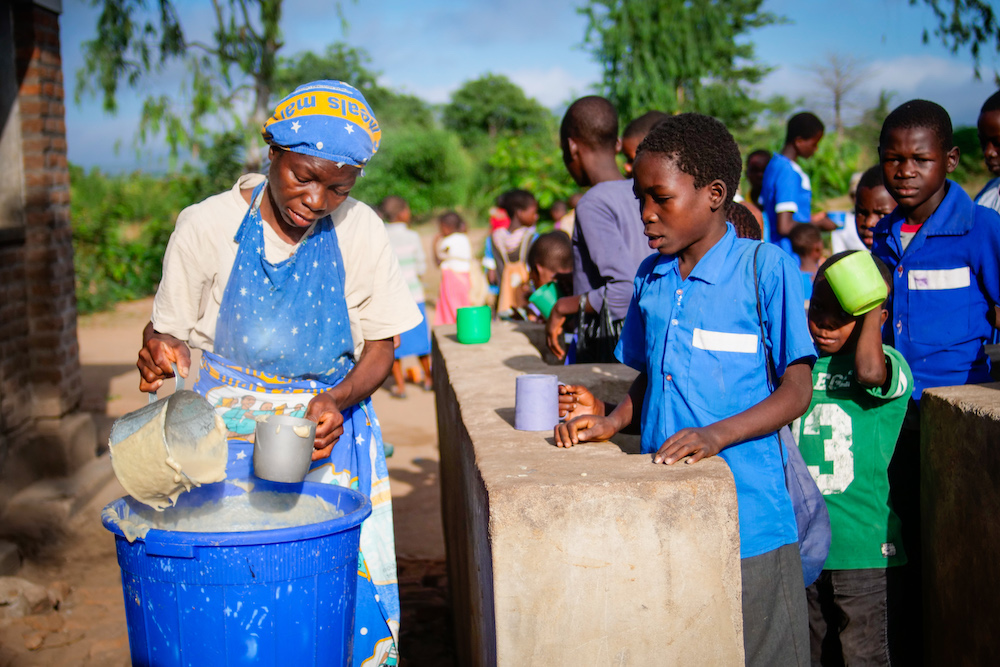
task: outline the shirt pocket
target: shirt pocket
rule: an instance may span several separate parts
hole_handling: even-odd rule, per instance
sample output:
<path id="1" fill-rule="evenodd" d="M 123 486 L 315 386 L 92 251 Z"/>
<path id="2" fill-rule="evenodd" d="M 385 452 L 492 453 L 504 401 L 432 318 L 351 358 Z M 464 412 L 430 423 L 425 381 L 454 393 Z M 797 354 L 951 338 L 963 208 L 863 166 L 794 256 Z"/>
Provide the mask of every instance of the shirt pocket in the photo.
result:
<path id="1" fill-rule="evenodd" d="M 910 269 L 907 274 L 907 286 L 909 338 L 916 343 L 939 345 L 953 343 L 958 337 L 967 336 L 972 316 L 972 287 L 970 270 L 968 266 L 946 269 Z"/>
<path id="2" fill-rule="evenodd" d="M 740 412 L 763 398 L 761 391 L 766 395 L 766 373 L 763 360 L 759 353 L 759 333 L 735 332 L 726 332 L 695 328 L 692 335 L 690 368 L 687 377 L 686 397 L 688 402 L 717 418 L 724 418 Z"/>

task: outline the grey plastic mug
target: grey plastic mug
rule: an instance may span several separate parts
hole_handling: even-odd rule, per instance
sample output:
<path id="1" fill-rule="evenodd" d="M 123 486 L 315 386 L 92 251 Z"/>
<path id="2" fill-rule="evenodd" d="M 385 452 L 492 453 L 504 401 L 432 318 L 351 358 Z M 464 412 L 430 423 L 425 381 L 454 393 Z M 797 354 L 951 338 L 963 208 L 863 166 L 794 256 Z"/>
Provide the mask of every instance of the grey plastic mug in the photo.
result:
<path id="1" fill-rule="evenodd" d="M 254 475 L 263 479 L 287 483 L 298 483 L 303 481 L 310 467 L 315 435 L 316 423 L 303 418 L 279 415 L 272 415 L 256 424 L 253 457 Z"/>

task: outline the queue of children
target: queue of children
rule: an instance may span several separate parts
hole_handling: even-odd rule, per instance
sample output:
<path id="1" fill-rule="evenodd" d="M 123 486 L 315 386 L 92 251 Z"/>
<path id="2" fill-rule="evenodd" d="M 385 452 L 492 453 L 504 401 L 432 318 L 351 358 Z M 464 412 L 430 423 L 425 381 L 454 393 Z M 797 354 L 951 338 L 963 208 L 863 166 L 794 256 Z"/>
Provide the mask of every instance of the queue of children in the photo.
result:
<path id="1" fill-rule="evenodd" d="M 924 388 L 989 381 L 989 361 L 983 349 L 997 321 L 1000 283 L 1000 99 L 999 92 L 985 103 L 978 122 L 986 167 L 996 176 L 974 201 L 948 176 L 958 164 L 950 118 L 940 105 L 918 99 L 902 105 L 886 118 L 879 140 L 880 163 L 857 176 L 852 230 L 865 250 L 853 249 L 826 258 L 821 232 L 837 227 L 826 214 L 811 215 L 810 183 L 796 161 L 814 154 L 824 129 L 812 114 L 799 114 L 790 120 L 784 150 L 771 157 L 755 151 L 746 168 L 761 180 L 749 198 L 764 208 L 764 229 L 755 228 L 748 209 L 732 204 L 742 166 L 734 140 L 720 123 L 702 115 L 683 114 L 661 121 L 637 147 L 631 173 L 643 231 L 654 254 L 640 262 L 616 351 L 617 359 L 639 371 L 635 384 L 616 406 L 602 402 L 581 386 L 560 387 L 561 422 L 554 434 L 558 447 L 607 438 L 623 428 L 637 430 L 654 463 L 692 463 L 716 454 L 728 462 L 737 488 L 743 580 L 744 639 L 747 665 L 920 664 L 922 634 L 919 493 L 919 403 Z M 778 428 L 791 422 L 795 438 L 815 482 L 827 501 L 833 540 L 819 579 L 802 586 L 795 523 L 784 487 Z M 876 267 L 888 297 L 868 312 L 848 311 L 833 283 L 831 268 L 859 253 Z M 764 369 L 771 362 L 780 381 L 769 387 Z M 768 245 L 750 240 L 761 230 Z"/>
<path id="2" fill-rule="evenodd" d="M 913 99 L 887 116 L 879 138 L 880 163 L 855 176 L 852 183 L 853 214 L 844 218 L 852 246 L 828 258 L 821 232 L 839 229 L 827 213 L 813 214 L 809 179 L 797 162 L 814 154 L 824 134 L 823 122 L 808 112 L 791 117 L 781 152 L 754 151 L 747 159 L 748 205 L 736 202 L 743 162 L 733 137 L 720 122 L 700 114 L 648 114 L 629 125 L 619 142 L 615 109 L 605 99 L 590 95 L 570 105 L 559 135 L 567 171 L 587 191 L 572 208 L 573 230 L 537 235 L 538 203 L 530 193 L 512 190 L 499 199 L 505 218 L 490 236 L 498 282 L 509 266 L 519 264 L 514 311 L 546 322 L 547 343 L 559 358 L 569 357 L 598 314 L 613 322 L 612 357 L 638 370 L 638 378 L 617 405 L 601 402 L 583 386 L 560 387 L 561 424 L 554 430 L 557 447 L 606 438 L 625 428 L 641 433 L 642 451 L 663 465 L 720 455 L 733 471 L 739 509 L 746 664 L 917 664 L 920 659 L 921 608 L 919 488 L 919 404 L 925 388 L 989 381 L 989 359 L 985 353 L 1000 307 L 1000 91 L 984 103 L 977 126 L 986 164 L 994 176 L 974 201 L 948 176 L 959 163 L 948 113 L 936 103 Z M 824 570 L 815 582 L 802 581 L 795 516 L 784 481 L 785 459 L 778 431 L 789 423 L 800 452 L 828 508 L 832 538 Z M 846 307 L 830 269 L 859 253 L 874 266 L 887 295 L 882 303 L 861 313 Z M 455 273 L 472 260 L 459 216 L 442 215 L 437 259 Z M 452 277 L 438 299 L 453 316 L 460 279 Z M 543 286 L 556 294 L 555 302 L 539 308 L 530 295 Z M 626 150 L 625 174 L 620 171 L 614 153 Z"/>

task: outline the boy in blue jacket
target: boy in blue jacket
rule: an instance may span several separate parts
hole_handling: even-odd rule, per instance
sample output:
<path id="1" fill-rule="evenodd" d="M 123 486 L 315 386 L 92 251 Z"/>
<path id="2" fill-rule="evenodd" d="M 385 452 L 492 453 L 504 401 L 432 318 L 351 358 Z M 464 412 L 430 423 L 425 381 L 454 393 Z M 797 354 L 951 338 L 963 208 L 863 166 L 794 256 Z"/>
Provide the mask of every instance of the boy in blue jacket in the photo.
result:
<path id="1" fill-rule="evenodd" d="M 694 462 L 718 454 L 728 463 L 735 481 L 739 511 L 745 652 L 747 665 L 808 665 L 809 659 L 808 623 L 795 520 L 784 480 L 782 457 L 776 430 L 804 413 L 811 399 L 811 367 L 816 355 L 806 324 L 801 281 L 792 259 L 776 246 L 738 238 L 726 215 L 740 179 L 741 159 L 734 139 L 719 120 L 691 113 L 668 118 L 650 132 L 637 150 L 633 185 L 649 247 L 657 252 L 640 264 L 616 356 L 640 372 L 625 399 L 607 415 L 584 415 L 556 428 L 556 445 L 567 447 L 583 441 L 604 440 L 633 423 L 641 424 L 642 452 L 652 454 L 654 463 Z M 765 346 L 770 349 L 780 382 L 772 394 L 765 373 Z M 766 340 L 761 342 L 754 274 L 756 264 Z"/>
<path id="2" fill-rule="evenodd" d="M 960 186 L 947 178 L 959 162 L 959 149 L 954 145 L 951 118 L 938 103 L 913 99 L 897 108 L 885 119 L 880 136 L 879 150 L 885 188 L 897 203 L 897 208 L 874 228 L 872 252 L 892 270 L 893 284 L 887 307 L 890 316 L 883 330 L 883 341 L 898 350 L 910 364 L 914 381 L 911 405 L 889 470 L 893 505 L 902 520 L 904 541 L 909 563 L 905 567 L 905 592 L 911 599 L 901 607 L 908 618 L 901 622 L 913 631 L 921 628 L 920 537 L 919 403 L 923 389 L 990 381 L 989 362 L 983 346 L 991 334 L 991 320 L 1000 296 L 1000 214 L 983 206 L 976 206 Z"/>

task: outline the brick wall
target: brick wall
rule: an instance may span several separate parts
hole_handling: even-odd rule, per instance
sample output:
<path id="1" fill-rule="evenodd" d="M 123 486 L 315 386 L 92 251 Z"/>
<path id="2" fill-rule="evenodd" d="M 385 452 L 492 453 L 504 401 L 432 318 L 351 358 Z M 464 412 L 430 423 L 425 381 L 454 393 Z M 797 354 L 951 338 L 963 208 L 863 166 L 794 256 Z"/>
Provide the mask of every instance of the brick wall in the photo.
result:
<path id="1" fill-rule="evenodd" d="M 69 209 L 69 174 L 67 164 L 63 78 L 57 13 L 33 3 L 13 4 L 14 48 L 19 91 L 18 98 L 23 164 L 25 228 L 23 254 L 27 347 L 20 363 L 30 365 L 32 416 L 36 418 L 60 417 L 78 408 L 81 397 L 81 380 L 77 339 L 72 238 Z"/>

